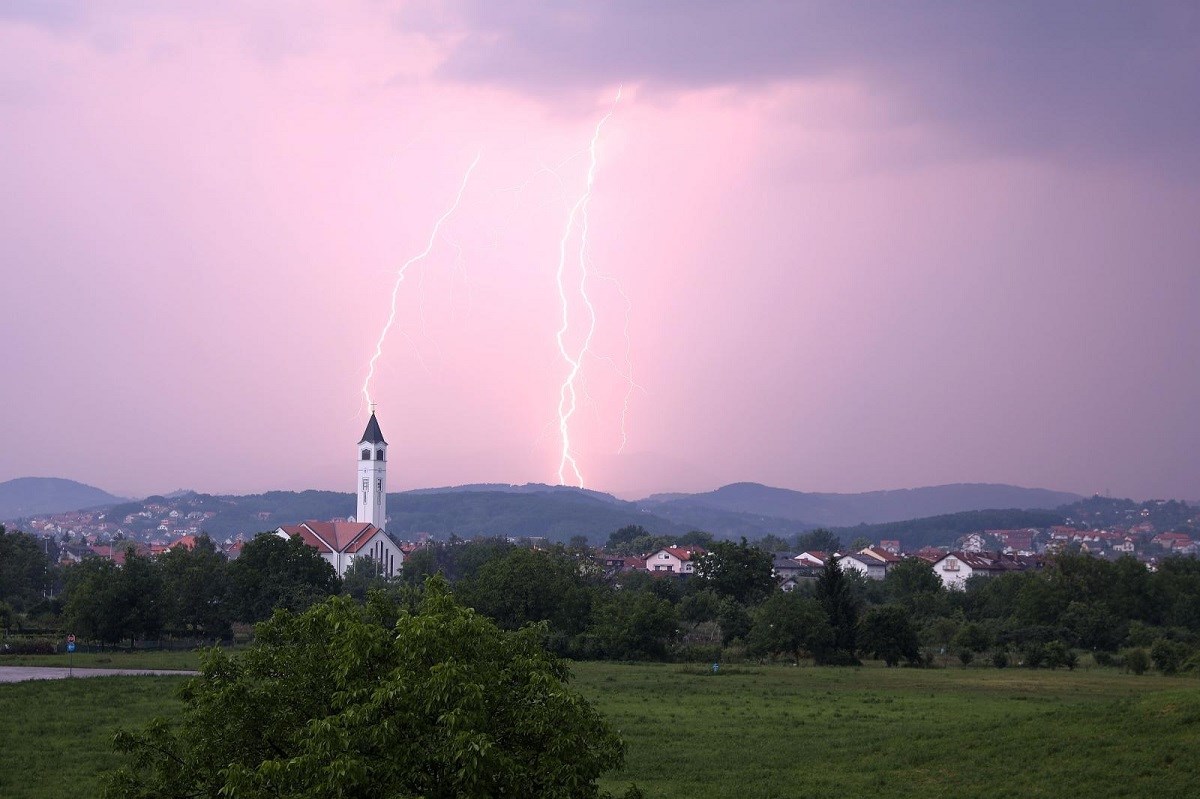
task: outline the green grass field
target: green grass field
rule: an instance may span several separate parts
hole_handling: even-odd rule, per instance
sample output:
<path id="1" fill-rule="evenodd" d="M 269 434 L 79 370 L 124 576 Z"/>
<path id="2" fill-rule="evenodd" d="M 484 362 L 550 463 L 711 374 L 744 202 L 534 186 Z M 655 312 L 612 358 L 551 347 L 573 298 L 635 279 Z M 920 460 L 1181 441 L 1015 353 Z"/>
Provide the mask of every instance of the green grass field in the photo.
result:
<path id="1" fill-rule="evenodd" d="M 1084 672 L 972 669 L 902 670 L 738 666 L 714 676 L 701 667 L 576 663 L 576 687 L 597 703 L 630 745 L 625 770 L 608 776 L 605 785 L 616 790 L 634 781 L 651 797 L 817 797 L 840 796 L 917 797 L 1193 797 L 1200 793 L 1200 679 L 1126 675 L 1101 669 Z M 13 798 L 95 796 L 99 772 L 115 763 L 108 744 L 117 726 L 137 726 L 176 707 L 173 692 L 180 678 L 96 678 L 73 681 L 0 685 L 0 797 Z"/>

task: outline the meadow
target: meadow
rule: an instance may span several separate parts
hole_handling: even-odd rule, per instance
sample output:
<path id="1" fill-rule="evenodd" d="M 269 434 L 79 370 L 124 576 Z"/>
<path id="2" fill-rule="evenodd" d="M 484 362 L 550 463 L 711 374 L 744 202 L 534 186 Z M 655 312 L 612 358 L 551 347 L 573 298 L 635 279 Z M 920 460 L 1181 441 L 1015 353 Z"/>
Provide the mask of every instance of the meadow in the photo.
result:
<path id="1" fill-rule="evenodd" d="M 579 663 L 574 666 L 576 688 L 596 702 L 629 744 L 625 769 L 607 776 L 603 785 L 615 790 L 635 781 L 649 797 L 825 797 L 829 796 L 930 797 L 1191 797 L 1200 793 L 1200 679 L 1137 676 L 1101 669 L 1071 672 L 981 668 L 913 669 L 728 666 L 714 676 L 707 667 L 658 664 Z M 177 708 L 174 692 L 182 677 L 123 677 L 0 685 L 0 796 L 13 799 L 96 795 L 100 772 L 115 763 L 109 743 L 115 728 L 137 726 Z"/>

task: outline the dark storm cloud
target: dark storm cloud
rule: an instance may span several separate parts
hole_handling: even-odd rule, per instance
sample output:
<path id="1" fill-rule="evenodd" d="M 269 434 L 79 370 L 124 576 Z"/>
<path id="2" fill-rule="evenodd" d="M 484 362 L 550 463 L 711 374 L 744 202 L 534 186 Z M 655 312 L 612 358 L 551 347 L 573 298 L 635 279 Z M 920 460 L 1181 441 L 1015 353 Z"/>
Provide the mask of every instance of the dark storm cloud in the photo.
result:
<path id="1" fill-rule="evenodd" d="M 1193 160 L 1200 129 L 1200 2 L 791 3 L 783 2 L 653 2 L 626 0 L 604 3 L 525 2 L 516 4 L 466 0 L 436 13 L 409 12 L 404 25 L 451 32 L 456 43 L 442 73 L 452 79 L 510 85 L 541 93 L 634 81 L 665 88 L 763 84 L 797 78 L 842 76 L 862 80 L 888 97 L 896 109 L 953 126 L 992 147 L 1084 157 L 1115 155 L 1168 161 Z"/>

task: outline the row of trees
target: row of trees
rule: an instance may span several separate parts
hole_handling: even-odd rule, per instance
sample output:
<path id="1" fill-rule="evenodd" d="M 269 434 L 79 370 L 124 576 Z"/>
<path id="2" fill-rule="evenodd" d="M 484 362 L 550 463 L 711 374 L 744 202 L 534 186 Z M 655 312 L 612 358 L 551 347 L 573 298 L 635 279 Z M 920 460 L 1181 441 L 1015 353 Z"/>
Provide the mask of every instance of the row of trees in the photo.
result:
<path id="1" fill-rule="evenodd" d="M 820 576 L 786 595 L 776 590 L 770 554 L 759 546 L 692 535 L 709 546 L 692 580 L 666 579 L 637 571 L 605 576 L 582 545 L 533 551 L 497 539 L 436 544 L 412 554 L 398 579 L 387 581 L 363 558 L 339 581 L 328 563 L 299 541 L 263 535 L 246 544 L 239 559 L 228 563 L 208 538 L 151 560 L 128 551 L 122 568 L 105 559 L 90 559 L 65 570 L 63 595 L 50 602 L 38 597 L 38 577 L 47 567 L 33 537 L 0 531 L 0 596 L 11 603 L 0 619 L 6 625 L 41 608 L 48 623 L 106 643 L 173 635 L 210 639 L 228 637 L 232 623 L 265 620 L 276 607 L 299 610 L 339 591 L 364 602 L 372 588 L 409 598 L 419 593 L 427 577 L 444 574 L 464 602 L 509 630 L 544 621 L 547 647 L 566 657 L 619 659 L 716 658 L 733 651 L 764 658 L 812 658 L 821 663 L 851 663 L 872 656 L 892 664 L 925 662 L 939 655 L 971 663 L 1072 666 L 1081 651 L 1101 662 L 1122 658 L 1133 671 L 1141 660 L 1166 672 L 1196 666 L 1200 643 L 1200 560 L 1166 558 L 1153 573 L 1133 559 L 1109 561 L 1069 553 L 1052 558 L 1045 569 L 970 580 L 964 590 L 947 590 L 926 562 L 910 558 L 894 566 L 883 581 L 870 581 L 831 562 Z M 611 544 L 639 542 L 645 531 L 629 527 L 612 535 Z M 808 543 L 822 543 L 819 530 Z"/>
<path id="2" fill-rule="evenodd" d="M 193 549 L 178 547 L 155 558 L 138 555 L 132 546 L 125 551 L 122 565 L 106 558 L 87 558 L 62 570 L 60 595 L 50 598 L 45 593 L 52 569 L 31 535 L 0 532 L 0 595 L 7 604 L 0 618 L 6 629 L 25 626 L 62 628 L 87 639 L 110 644 L 169 635 L 211 640 L 230 637 L 233 622 L 254 622 L 268 618 L 275 608 L 300 610 L 341 590 L 342 584 L 330 564 L 299 540 L 262 534 L 246 544 L 240 558 L 230 562 L 207 536 L 199 536 Z M 18 558 L 6 557 L 14 551 Z"/>

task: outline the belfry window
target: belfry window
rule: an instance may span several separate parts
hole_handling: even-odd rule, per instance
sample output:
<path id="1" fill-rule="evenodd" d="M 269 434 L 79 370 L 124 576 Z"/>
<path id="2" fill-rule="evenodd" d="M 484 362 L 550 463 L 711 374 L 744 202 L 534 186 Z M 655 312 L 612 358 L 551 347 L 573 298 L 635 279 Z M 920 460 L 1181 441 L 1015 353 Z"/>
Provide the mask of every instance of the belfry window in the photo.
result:
<path id="1" fill-rule="evenodd" d="M 361 452 L 361 460 L 367 461 L 371 459 L 371 449 L 363 449 Z"/>
<path id="2" fill-rule="evenodd" d="M 385 450 L 381 448 L 376 451 L 376 461 L 384 461 Z"/>

